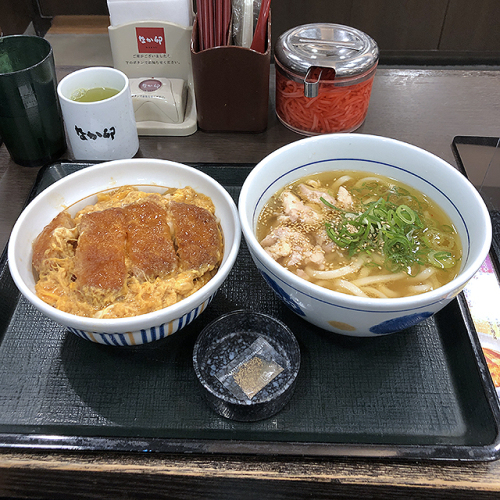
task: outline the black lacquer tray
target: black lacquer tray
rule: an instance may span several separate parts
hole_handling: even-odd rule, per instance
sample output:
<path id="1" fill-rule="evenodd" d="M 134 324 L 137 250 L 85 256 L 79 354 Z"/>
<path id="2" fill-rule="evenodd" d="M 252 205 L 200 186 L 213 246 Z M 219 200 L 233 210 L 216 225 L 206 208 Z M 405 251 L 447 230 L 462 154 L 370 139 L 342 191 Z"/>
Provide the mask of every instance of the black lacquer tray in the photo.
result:
<path id="1" fill-rule="evenodd" d="M 99 345 L 83 340 L 42 316 L 18 293 L 8 271 L 5 251 L 0 262 L 0 447 L 48 450 L 242 454 L 283 456 L 289 455 L 485 461 L 498 459 L 500 446 L 498 402 L 464 298 L 460 296 L 442 311 L 421 324 L 400 333 L 378 338 L 356 339 L 332 334 L 313 326 L 287 310 L 256 271 L 244 242 L 233 270 L 207 310 L 189 326 L 164 340 L 138 347 L 122 348 Z M 216 415 L 206 406 L 192 366 L 192 348 L 199 332 L 209 322 L 225 312 L 237 309 L 253 309 L 281 318 L 294 332 L 301 347 L 302 363 L 294 396 L 282 411 L 270 419 L 252 423 L 232 422 Z M 222 183 L 235 199 L 251 165 L 195 165 Z M 69 163 L 53 164 L 41 170 L 31 196 L 35 195 L 54 181 L 89 164 Z"/>
<path id="2" fill-rule="evenodd" d="M 468 177 L 479 192 L 486 204 L 492 221 L 492 245 L 490 254 L 497 273 L 500 273 L 500 161 L 500 137 L 456 136 L 452 143 L 452 148 L 459 170 Z"/>

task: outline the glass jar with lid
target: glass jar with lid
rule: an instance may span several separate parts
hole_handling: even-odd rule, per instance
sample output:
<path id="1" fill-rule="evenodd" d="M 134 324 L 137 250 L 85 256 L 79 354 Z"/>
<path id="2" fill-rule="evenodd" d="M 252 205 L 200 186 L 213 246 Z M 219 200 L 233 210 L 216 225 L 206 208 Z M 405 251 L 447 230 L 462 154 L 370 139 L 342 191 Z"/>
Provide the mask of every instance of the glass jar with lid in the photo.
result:
<path id="1" fill-rule="evenodd" d="M 379 58 L 379 51 L 376 42 L 366 34 L 354 28 L 338 24 L 316 23 L 299 26 L 291 29 L 279 37 L 274 50 L 276 74 L 276 114 L 283 124 L 296 132 L 308 135 L 339 132 L 352 132 L 361 126 L 367 114 L 373 81 Z"/>

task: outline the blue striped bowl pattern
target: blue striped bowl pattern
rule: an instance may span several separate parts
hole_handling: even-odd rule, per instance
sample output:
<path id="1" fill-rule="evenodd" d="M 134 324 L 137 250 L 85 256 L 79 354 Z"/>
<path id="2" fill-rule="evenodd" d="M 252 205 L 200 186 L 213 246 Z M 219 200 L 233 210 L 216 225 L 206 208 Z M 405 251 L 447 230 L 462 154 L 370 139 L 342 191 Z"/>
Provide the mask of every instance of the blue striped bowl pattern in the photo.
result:
<path id="1" fill-rule="evenodd" d="M 173 334 L 179 330 L 193 322 L 206 308 L 210 303 L 215 295 L 215 293 L 204 302 L 192 310 L 180 317 L 170 322 L 139 331 L 122 333 L 110 333 L 88 332 L 68 327 L 68 331 L 86 340 L 110 346 L 135 346 L 163 339 Z"/>

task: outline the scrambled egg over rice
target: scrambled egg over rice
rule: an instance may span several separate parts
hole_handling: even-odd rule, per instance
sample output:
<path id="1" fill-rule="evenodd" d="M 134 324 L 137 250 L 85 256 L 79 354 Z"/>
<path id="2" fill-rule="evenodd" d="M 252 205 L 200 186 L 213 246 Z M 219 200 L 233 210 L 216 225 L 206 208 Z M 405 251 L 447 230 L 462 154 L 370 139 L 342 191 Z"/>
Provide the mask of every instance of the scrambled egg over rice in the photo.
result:
<path id="1" fill-rule="evenodd" d="M 80 316 L 111 319 L 145 314 L 174 304 L 196 292 L 215 275 L 223 257 L 223 237 L 211 199 L 189 187 L 178 189 L 168 189 L 163 194 L 143 192 L 131 186 L 125 186 L 113 191 L 97 194 L 97 203 L 87 206 L 73 217 L 66 211 L 61 212 L 44 229 L 33 243 L 33 266 L 37 276 L 36 293 L 44 301 L 57 309 Z"/>

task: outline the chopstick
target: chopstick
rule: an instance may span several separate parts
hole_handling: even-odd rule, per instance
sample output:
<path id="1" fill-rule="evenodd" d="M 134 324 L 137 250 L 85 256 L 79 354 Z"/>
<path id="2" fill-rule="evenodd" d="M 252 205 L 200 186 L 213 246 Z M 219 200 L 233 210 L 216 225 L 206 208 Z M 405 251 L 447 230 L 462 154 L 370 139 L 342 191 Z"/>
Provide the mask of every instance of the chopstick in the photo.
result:
<path id="1" fill-rule="evenodd" d="M 215 45 L 215 29 L 214 22 L 215 18 L 214 11 L 214 4 L 213 0 L 207 0 L 208 14 L 208 23 L 209 31 L 208 35 L 209 43 L 208 48 L 214 47 Z"/>
<path id="2" fill-rule="evenodd" d="M 223 39 L 223 0 L 215 0 L 215 45 L 220 46 L 224 44 Z"/>
<path id="3" fill-rule="evenodd" d="M 198 21 L 198 27 L 199 49 L 202 50 L 207 49 L 209 44 L 208 33 L 208 23 L 207 8 L 207 4 L 206 0 L 196 0 Z"/>
<path id="4" fill-rule="evenodd" d="M 269 15 L 271 0 L 262 0 L 261 6 L 256 26 L 252 43 L 250 48 L 258 52 L 264 53 L 266 48 L 266 44 L 267 24 Z"/>
<path id="5" fill-rule="evenodd" d="M 230 44 L 228 39 L 229 35 L 229 31 L 231 19 L 232 9 L 232 5 L 231 0 L 223 0 L 223 45 Z"/>
<path id="6" fill-rule="evenodd" d="M 230 22 L 231 20 L 231 0 L 196 0 L 198 19 L 198 28 L 199 50 L 204 50 L 218 46 L 223 46 L 228 44 Z"/>

